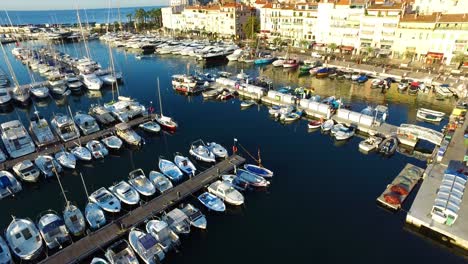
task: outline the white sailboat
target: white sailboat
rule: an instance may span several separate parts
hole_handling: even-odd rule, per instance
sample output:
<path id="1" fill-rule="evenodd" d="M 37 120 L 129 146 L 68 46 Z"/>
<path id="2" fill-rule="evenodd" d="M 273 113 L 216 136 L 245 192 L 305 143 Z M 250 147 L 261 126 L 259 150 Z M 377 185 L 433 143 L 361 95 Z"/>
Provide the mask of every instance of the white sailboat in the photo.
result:
<path id="1" fill-rule="evenodd" d="M 160 108 L 160 114 L 155 116 L 155 121 L 164 129 L 171 132 L 175 132 L 178 126 L 178 125 L 171 117 L 165 116 L 163 115 L 162 106 L 162 102 L 160 90 L 159 79 L 158 77 L 157 81 L 158 85 L 158 89 Z"/>

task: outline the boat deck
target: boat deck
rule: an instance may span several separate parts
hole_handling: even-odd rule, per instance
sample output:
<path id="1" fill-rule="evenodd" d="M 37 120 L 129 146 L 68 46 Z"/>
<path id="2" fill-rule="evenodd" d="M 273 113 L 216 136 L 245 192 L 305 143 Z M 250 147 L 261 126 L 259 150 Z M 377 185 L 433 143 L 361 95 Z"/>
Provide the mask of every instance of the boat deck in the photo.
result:
<path id="1" fill-rule="evenodd" d="M 99 139 L 115 133 L 115 126 L 109 127 L 111 128 L 104 129 L 92 134 L 80 137 L 79 139 L 74 140 L 63 143 L 64 142 L 58 142 L 52 145 L 49 145 L 45 147 L 40 147 L 36 148 L 36 152 L 14 159 L 10 159 L 0 164 L 0 170 L 7 170 L 13 167 L 17 163 L 28 159 L 33 160 L 37 157 L 41 155 L 49 155 L 58 152 L 63 148 L 68 149 L 79 144 L 79 141 L 83 145 L 92 140 Z M 151 115 L 152 116 L 145 116 L 137 118 L 132 120 L 127 123 L 129 126 L 133 127 L 153 119 L 155 117 Z"/>
<path id="2" fill-rule="evenodd" d="M 131 211 L 122 217 L 72 244 L 40 262 L 50 264 L 78 263 L 83 259 L 87 257 L 97 250 L 103 249 L 117 239 L 127 233 L 125 232 L 133 227 L 141 224 L 146 220 L 157 214 L 161 213 L 182 200 L 203 188 L 205 186 L 217 179 L 220 175 L 228 173 L 245 162 L 244 158 L 237 155 L 233 155 L 195 176 L 183 182 L 172 189 Z"/>
<path id="3" fill-rule="evenodd" d="M 392 182 L 392 183 L 388 185 L 383 193 L 377 198 L 377 202 L 382 205 L 388 208 L 393 210 L 397 210 L 401 208 L 401 206 L 404 202 L 409 194 L 411 192 L 422 177 L 424 171 L 425 170 L 421 168 L 408 163 Z M 385 196 L 393 194 L 392 193 L 391 187 L 402 184 L 408 188 L 408 194 L 399 196 L 400 203 L 396 204 L 391 203 L 386 201 Z"/>

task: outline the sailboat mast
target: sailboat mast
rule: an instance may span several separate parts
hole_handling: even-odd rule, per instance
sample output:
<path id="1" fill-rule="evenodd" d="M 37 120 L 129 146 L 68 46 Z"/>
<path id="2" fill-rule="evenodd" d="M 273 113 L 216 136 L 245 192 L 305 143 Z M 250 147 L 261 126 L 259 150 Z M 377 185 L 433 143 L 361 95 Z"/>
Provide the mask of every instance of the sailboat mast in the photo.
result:
<path id="1" fill-rule="evenodd" d="M 53 170 L 56 176 L 61 190 L 65 200 L 66 204 L 68 204 L 69 203 L 66 195 L 64 189 L 60 180 L 60 178 L 57 172 L 56 166 L 55 166 L 54 162 L 52 162 L 53 168 Z"/>
<path id="2" fill-rule="evenodd" d="M 84 188 L 85 192 L 87 197 L 89 197 L 88 191 L 82 174 L 80 171 L 80 175 Z"/>
<path id="3" fill-rule="evenodd" d="M 161 98 L 160 87 L 159 78 L 158 76 L 157 80 L 159 100 L 160 108 L 160 112 L 162 118 L 163 115 L 162 106 L 162 102 Z"/>
<path id="4" fill-rule="evenodd" d="M 10 61 L 4 48 L 3 42 L 2 44 L 0 41 L 0 45 L 5 59 L 5 61 L 7 65 L 8 71 L 9 69 L 11 76 L 12 74 L 13 83 L 14 81 L 15 86 L 19 88 L 19 83 L 16 76 L 14 71 L 11 65 Z"/>
<path id="5" fill-rule="evenodd" d="M 86 53 L 88 58 L 92 57 L 90 55 L 89 47 L 88 49 L 86 38 L 85 37 L 83 28 L 80 17 L 78 6 L 77 7 L 77 16 L 78 22 L 80 29 L 80 30 L 84 44 Z"/>

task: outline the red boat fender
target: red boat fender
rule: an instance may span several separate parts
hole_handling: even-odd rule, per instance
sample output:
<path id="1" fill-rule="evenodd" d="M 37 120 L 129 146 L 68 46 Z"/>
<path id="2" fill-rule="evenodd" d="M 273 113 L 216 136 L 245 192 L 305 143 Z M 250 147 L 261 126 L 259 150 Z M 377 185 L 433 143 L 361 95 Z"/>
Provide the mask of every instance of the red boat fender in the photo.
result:
<path id="1" fill-rule="evenodd" d="M 384 195 L 384 198 L 386 202 L 393 205 L 397 205 L 401 204 L 400 197 L 397 193 L 395 193 L 391 192 Z"/>

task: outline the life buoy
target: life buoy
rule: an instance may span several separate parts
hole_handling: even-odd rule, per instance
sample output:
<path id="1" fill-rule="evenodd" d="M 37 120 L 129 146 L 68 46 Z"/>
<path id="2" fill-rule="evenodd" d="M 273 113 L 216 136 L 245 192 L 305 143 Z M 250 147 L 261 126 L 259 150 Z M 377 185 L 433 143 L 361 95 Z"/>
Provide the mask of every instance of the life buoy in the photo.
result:
<path id="1" fill-rule="evenodd" d="M 233 145 L 235 146 L 232 147 L 233 153 L 237 153 L 238 149 L 237 146 Z"/>

